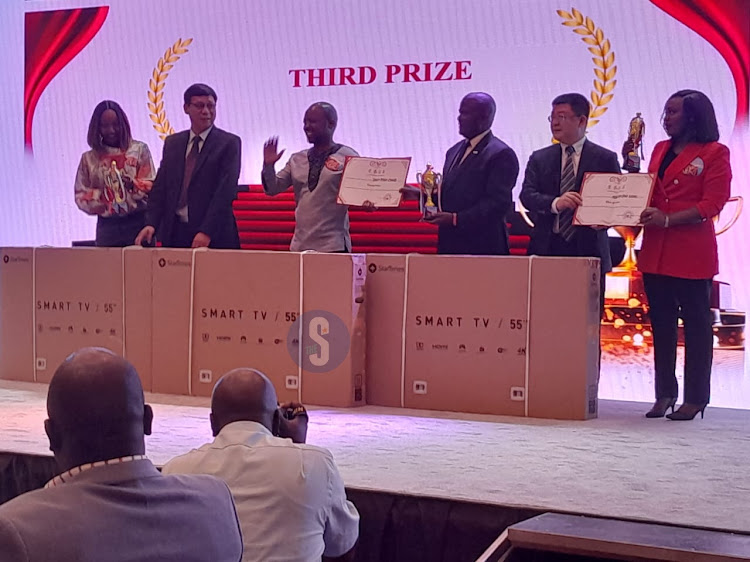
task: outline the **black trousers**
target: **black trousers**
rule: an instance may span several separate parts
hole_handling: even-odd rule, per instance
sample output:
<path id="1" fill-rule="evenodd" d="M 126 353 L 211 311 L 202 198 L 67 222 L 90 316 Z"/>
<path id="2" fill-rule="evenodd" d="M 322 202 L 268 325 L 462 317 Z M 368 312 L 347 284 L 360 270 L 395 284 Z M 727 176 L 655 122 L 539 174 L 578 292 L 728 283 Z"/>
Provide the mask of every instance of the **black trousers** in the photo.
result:
<path id="1" fill-rule="evenodd" d="M 135 239 L 140 231 L 145 225 L 145 212 L 138 212 L 121 217 L 117 216 L 109 217 L 98 217 L 96 231 L 96 240 L 95 242 L 97 247 L 126 247 L 134 244 Z"/>
<path id="2" fill-rule="evenodd" d="M 708 404 L 710 397 L 710 382 L 713 348 L 713 314 L 710 308 L 712 279 L 688 279 L 644 273 L 643 278 L 648 301 L 654 343 L 655 389 L 656 398 L 676 398 L 678 394 L 678 385 L 675 373 L 676 367 L 676 352 L 678 336 L 678 318 L 683 319 L 685 352 L 684 381 L 684 402 L 696 405 Z"/>

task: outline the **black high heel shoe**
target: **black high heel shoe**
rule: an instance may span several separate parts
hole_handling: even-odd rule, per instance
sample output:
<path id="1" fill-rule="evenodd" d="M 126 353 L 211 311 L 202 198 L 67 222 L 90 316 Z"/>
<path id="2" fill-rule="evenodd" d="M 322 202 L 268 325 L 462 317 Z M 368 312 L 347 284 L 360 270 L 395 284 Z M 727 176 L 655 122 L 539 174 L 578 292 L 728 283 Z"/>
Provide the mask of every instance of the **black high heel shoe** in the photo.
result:
<path id="1" fill-rule="evenodd" d="M 708 404 L 702 404 L 698 405 L 683 403 L 677 411 L 673 411 L 673 413 L 665 416 L 671 420 L 682 421 L 693 420 L 699 412 L 702 420 L 704 416 L 704 411 L 707 405 Z"/>
<path id="2" fill-rule="evenodd" d="M 676 402 L 676 398 L 661 398 L 657 399 L 653 407 L 645 415 L 645 417 L 650 418 L 660 418 L 665 416 L 667 410 L 671 408 L 673 413 Z"/>

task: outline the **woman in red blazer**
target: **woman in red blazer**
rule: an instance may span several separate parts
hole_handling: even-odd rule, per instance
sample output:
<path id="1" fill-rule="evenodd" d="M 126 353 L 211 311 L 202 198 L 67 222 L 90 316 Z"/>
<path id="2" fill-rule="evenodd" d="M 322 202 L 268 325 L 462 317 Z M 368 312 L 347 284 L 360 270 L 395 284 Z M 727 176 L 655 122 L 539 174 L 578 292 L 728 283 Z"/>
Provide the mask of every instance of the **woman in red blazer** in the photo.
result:
<path id="1" fill-rule="evenodd" d="M 713 316 L 710 306 L 712 279 L 718 272 L 718 252 L 713 220 L 729 199 L 731 175 L 729 148 L 717 142 L 719 134 L 713 105 L 705 94 L 692 90 L 682 90 L 671 96 L 666 103 L 662 119 L 664 128 L 670 139 L 656 144 L 649 165 L 649 172 L 658 175 L 650 205 L 639 218 L 645 229 L 639 261 L 649 305 L 654 342 L 656 401 L 646 417 L 663 417 L 670 407 L 673 412 L 666 417 L 673 420 L 691 420 L 700 412 L 702 417 L 710 396 L 710 380 L 713 344 Z M 682 318 L 685 336 L 684 403 L 674 411 L 679 388 L 675 377 L 678 317 Z"/>

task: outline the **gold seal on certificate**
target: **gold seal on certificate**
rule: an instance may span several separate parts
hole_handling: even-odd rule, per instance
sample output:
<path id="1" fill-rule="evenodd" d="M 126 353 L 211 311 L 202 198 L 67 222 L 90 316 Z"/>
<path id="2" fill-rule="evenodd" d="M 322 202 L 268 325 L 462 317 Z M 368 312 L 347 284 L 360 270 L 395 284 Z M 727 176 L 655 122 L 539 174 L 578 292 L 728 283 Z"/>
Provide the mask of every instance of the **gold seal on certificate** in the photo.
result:
<path id="1" fill-rule="evenodd" d="M 442 175 L 434 170 L 433 166 L 427 163 L 425 173 L 416 173 L 416 178 L 420 189 L 423 195 L 420 199 L 420 206 L 422 209 L 423 216 L 432 215 L 440 211 L 440 200 L 442 180 Z M 435 198 L 437 198 L 437 206 L 435 203 Z"/>
<path id="2" fill-rule="evenodd" d="M 630 121 L 628 137 L 628 141 L 632 144 L 632 148 L 629 152 L 626 157 L 624 168 L 627 172 L 636 173 L 640 171 L 640 163 L 643 156 L 642 140 L 645 133 L 645 123 L 640 112 L 637 112 L 635 117 Z"/>

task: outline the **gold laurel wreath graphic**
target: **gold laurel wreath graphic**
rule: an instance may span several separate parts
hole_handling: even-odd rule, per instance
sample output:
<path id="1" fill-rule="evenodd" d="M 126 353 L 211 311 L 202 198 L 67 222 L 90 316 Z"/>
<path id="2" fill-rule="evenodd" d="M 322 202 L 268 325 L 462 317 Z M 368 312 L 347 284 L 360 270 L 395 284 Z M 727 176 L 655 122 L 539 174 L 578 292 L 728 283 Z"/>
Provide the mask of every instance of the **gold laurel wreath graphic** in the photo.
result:
<path id="1" fill-rule="evenodd" d="M 555 11 L 563 20 L 562 25 L 574 28 L 573 32 L 581 36 L 582 41 L 589 45 L 588 49 L 593 55 L 594 70 L 595 78 L 593 82 L 594 88 L 591 92 L 590 98 L 592 105 L 588 124 L 589 128 L 594 126 L 599 122 L 599 118 L 608 110 L 607 106 L 612 100 L 614 96 L 613 90 L 618 82 L 614 79 L 617 71 L 615 64 L 615 53 L 611 49 L 610 40 L 606 39 L 602 30 L 596 27 L 592 19 L 586 16 L 573 7 L 571 13 L 561 10 Z"/>
<path id="2" fill-rule="evenodd" d="M 149 81 L 148 101 L 149 116 L 153 123 L 153 127 L 159 134 L 161 140 L 174 133 L 174 130 L 166 116 L 163 100 L 163 91 L 169 72 L 180 57 L 188 52 L 187 47 L 192 43 L 193 39 L 191 38 L 184 40 L 184 42 L 180 37 L 172 46 L 167 49 L 162 57 L 158 60 L 157 65 L 153 70 L 151 79 Z"/>

